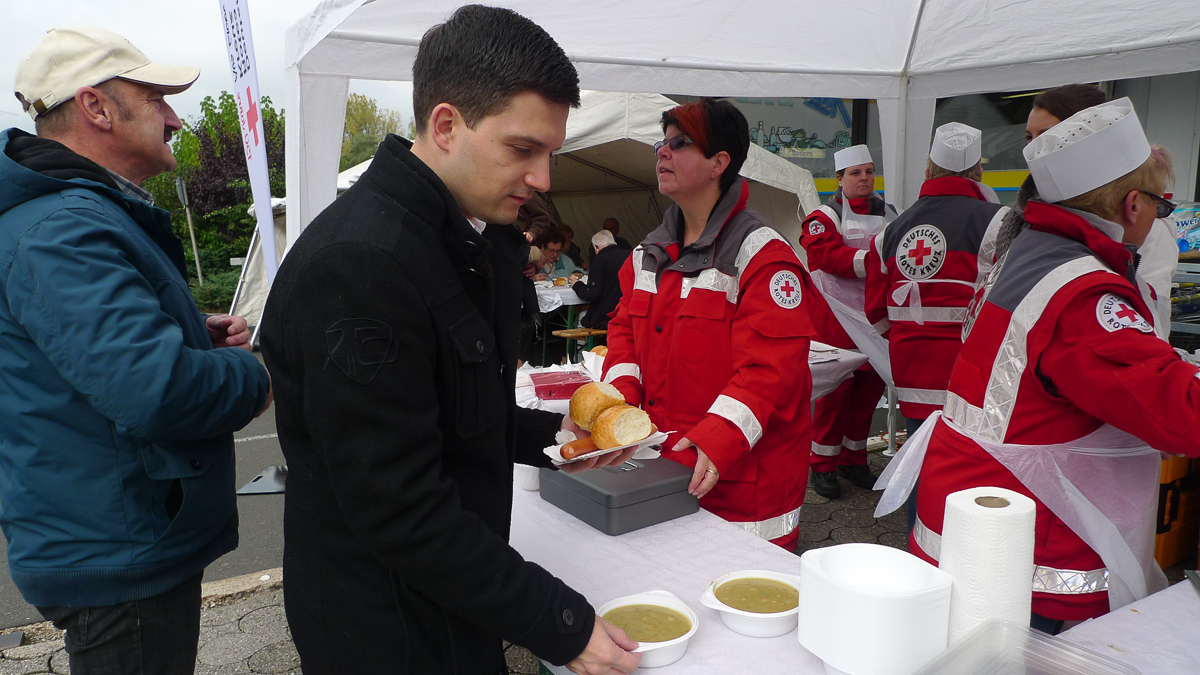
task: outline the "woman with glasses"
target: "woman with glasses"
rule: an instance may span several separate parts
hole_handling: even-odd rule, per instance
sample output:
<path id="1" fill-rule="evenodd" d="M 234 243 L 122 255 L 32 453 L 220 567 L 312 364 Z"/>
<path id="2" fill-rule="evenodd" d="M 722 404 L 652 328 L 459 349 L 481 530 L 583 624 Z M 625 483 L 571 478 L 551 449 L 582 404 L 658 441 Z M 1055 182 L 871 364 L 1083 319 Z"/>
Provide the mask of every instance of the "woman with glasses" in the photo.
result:
<path id="1" fill-rule="evenodd" d="M 1051 127 L 1024 150 L 1039 196 L 1026 204 L 1019 233 L 973 303 L 964 327 L 964 343 L 952 372 L 946 404 L 939 420 L 930 421 L 902 450 L 924 454 L 917 491 L 917 521 L 910 538 L 910 551 L 936 564 L 940 554 L 944 507 L 948 494 L 982 485 L 1011 489 L 1033 498 L 1037 506 L 1033 558 L 1031 625 L 1053 634 L 1066 623 L 1095 617 L 1165 587 L 1165 579 L 1153 560 L 1154 522 L 1158 503 L 1159 449 L 1200 457 L 1200 372 L 1154 333 L 1151 291 L 1136 275 L 1135 248 L 1143 242 L 1156 219 L 1173 208 L 1160 196 L 1173 177 L 1166 151 L 1148 144 L 1128 98 L 1086 109 Z"/>
<path id="2" fill-rule="evenodd" d="M 1170 210 L 1164 215 L 1159 216 L 1145 242 L 1137 249 L 1141 259 L 1138 272 L 1155 291 L 1155 302 L 1152 308 L 1155 317 L 1156 333 L 1165 339 L 1170 331 L 1170 288 L 1178 263 L 1178 254 L 1174 225 L 1169 220 Z M 1051 127 L 1087 108 L 1107 102 L 1109 98 L 1098 87 L 1085 84 L 1070 84 L 1043 91 L 1034 98 L 1025 131 L 1026 143 L 1031 142 Z M 1031 176 L 1025 180 L 1017 194 L 1012 213 L 1007 219 L 999 240 L 998 252 L 1003 253 L 1019 229 L 1021 214 L 1027 201 L 1038 196 Z"/>
<path id="3" fill-rule="evenodd" d="M 800 261 L 787 241 L 759 214 L 747 207 L 748 183 L 737 175 L 749 152 L 748 123 L 742 114 L 727 101 L 705 99 L 668 110 L 662 115 L 663 140 L 655 145 L 659 191 L 673 200 L 661 223 L 634 251 L 620 272 L 622 298 L 610 322 L 604 380 L 619 388 L 628 403 L 642 407 L 659 429 L 672 432 L 664 446 L 664 456 L 694 469 L 688 492 L 700 497 L 702 507 L 790 551 L 797 541 L 796 526 L 805 488 L 811 379 L 807 358 L 811 330 L 805 305 L 811 296 Z"/>

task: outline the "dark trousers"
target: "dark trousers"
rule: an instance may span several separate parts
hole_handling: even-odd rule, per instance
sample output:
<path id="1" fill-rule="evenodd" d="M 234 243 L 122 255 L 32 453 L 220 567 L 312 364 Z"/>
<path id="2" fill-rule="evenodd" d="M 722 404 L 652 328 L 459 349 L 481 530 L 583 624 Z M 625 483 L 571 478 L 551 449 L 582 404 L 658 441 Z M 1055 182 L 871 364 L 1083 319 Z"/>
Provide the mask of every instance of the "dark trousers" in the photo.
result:
<path id="1" fill-rule="evenodd" d="M 195 670 L 200 623 L 201 573 L 176 588 L 154 597 L 111 606 L 83 608 L 61 607 L 37 607 L 38 611 L 58 628 L 65 631 L 65 646 L 72 675 L 191 675 Z"/>
<path id="2" fill-rule="evenodd" d="M 906 503 L 908 532 L 911 534 L 914 528 L 917 517 L 917 495 L 918 483 L 915 483 Z M 905 417 L 907 435 L 909 439 L 916 433 L 925 420 Z"/>

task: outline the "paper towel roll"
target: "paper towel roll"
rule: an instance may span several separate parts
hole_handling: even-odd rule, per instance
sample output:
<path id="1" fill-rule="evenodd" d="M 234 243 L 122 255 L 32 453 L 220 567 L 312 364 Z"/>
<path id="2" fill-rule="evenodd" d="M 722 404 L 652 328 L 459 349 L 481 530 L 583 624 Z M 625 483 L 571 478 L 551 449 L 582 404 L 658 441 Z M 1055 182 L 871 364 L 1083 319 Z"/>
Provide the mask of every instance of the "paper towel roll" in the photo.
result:
<path id="1" fill-rule="evenodd" d="M 982 622 L 994 618 L 1000 618 L 1025 626 L 1029 623 L 1031 608 L 1031 584 L 1034 568 L 1033 560 L 1036 507 L 1032 499 L 1008 489 L 989 487 L 978 487 L 957 492 L 947 496 L 941 542 L 939 567 L 953 577 L 949 619 L 949 642 L 950 646 Z"/>

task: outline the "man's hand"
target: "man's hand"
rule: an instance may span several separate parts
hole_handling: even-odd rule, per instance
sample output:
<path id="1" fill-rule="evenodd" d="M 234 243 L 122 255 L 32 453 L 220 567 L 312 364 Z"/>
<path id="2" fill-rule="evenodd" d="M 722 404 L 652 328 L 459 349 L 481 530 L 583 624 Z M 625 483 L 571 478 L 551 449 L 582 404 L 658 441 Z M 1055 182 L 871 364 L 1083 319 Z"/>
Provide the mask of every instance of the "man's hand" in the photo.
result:
<path id="1" fill-rule="evenodd" d="M 594 469 L 623 463 L 633 455 L 637 448 L 633 447 L 619 452 L 609 453 L 563 465 L 558 468 L 567 474 L 575 474 Z M 582 438 L 592 435 L 587 431 L 581 429 L 568 415 L 564 415 L 561 429 L 575 433 L 576 438 Z"/>
<path id="2" fill-rule="evenodd" d="M 585 650 L 577 657 L 566 665 L 567 669 L 580 675 L 607 675 L 613 673 L 630 673 L 636 670 L 642 658 L 642 654 L 629 651 L 637 648 L 638 643 L 628 638 L 623 630 L 596 615 L 592 636 Z"/>
<path id="3" fill-rule="evenodd" d="M 532 279 L 537 272 L 538 266 L 536 263 L 530 263 L 526 265 L 523 271 L 525 277 Z"/>
<path id="4" fill-rule="evenodd" d="M 578 271 L 573 273 L 568 277 L 572 283 L 581 279 L 584 273 Z"/>
<path id="5" fill-rule="evenodd" d="M 214 315 L 206 318 L 206 327 L 214 348 L 233 347 L 239 347 L 252 352 L 252 345 L 250 344 L 251 334 L 248 329 L 247 322 L 243 317 L 226 315 Z"/>
<path id="6" fill-rule="evenodd" d="M 672 449 L 673 453 L 689 448 L 695 448 L 697 455 L 697 460 L 691 482 L 689 483 L 688 492 L 699 498 L 707 494 L 717 483 L 719 479 L 719 473 L 716 467 L 702 450 L 684 436 Z"/>

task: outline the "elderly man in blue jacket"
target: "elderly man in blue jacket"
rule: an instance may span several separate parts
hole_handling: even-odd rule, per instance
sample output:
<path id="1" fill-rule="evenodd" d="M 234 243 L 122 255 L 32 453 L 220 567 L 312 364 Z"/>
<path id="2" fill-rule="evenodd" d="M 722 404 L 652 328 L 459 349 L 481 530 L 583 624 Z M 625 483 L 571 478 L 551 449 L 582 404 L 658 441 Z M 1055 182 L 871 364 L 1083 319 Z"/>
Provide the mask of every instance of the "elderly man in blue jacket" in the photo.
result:
<path id="1" fill-rule="evenodd" d="M 167 141 L 182 125 L 163 97 L 189 88 L 199 70 L 153 63 L 121 36 L 94 27 L 52 30 L 18 68 L 15 93 L 37 124 L 36 137 L 14 128 L 0 134 L 0 523 L 7 539 L 9 572 L 25 599 L 64 631 L 72 673 L 192 673 L 199 631 L 200 581 L 205 566 L 238 545 L 232 432 L 244 426 L 271 403 L 269 375 L 250 352 L 244 319 L 201 314 L 188 292 L 182 243 L 173 235 L 169 217 L 138 184 L 176 165 Z"/>

